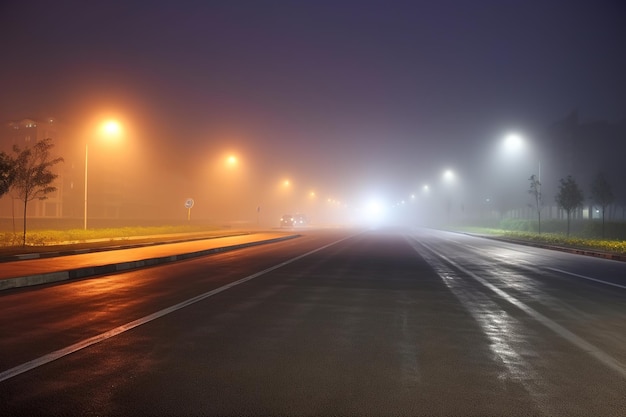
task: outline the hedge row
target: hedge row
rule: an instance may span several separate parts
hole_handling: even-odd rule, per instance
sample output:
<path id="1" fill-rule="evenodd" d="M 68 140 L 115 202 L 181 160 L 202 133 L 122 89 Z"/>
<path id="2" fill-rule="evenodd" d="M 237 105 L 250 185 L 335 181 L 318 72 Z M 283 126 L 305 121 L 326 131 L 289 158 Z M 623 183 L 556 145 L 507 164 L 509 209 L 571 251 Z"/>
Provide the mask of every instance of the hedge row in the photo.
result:
<path id="1" fill-rule="evenodd" d="M 570 236 L 591 239 L 603 239 L 602 222 L 598 220 L 573 220 L 570 225 Z M 499 223 L 499 228 L 506 231 L 531 232 L 538 233 L 538 224 L 537 220 L 521 219 L 504 219 Z M 604 239 L 609 240 L 626 240 L 626 222 L 606 222 L 604 228 Z M 541 222 L 541 233 L 566 234 L 567 230 L 567 224 L 566 220 L 549 219 Z"/>

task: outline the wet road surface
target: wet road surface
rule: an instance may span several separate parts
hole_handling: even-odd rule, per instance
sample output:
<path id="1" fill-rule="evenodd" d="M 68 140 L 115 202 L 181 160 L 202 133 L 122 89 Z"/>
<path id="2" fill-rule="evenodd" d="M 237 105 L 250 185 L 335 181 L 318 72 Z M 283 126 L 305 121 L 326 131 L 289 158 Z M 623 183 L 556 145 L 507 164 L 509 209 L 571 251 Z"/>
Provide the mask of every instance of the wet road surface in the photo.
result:
<path id="1" fill-rule="evenodd" d="M 0 292 L 0 415 L 410 415 L 613 416 L 626 415 L 626 264 L 442 232 L 385 230 L 361 231 L 310 231 L 296 239 L 147 269 L 63 284 Z"/>

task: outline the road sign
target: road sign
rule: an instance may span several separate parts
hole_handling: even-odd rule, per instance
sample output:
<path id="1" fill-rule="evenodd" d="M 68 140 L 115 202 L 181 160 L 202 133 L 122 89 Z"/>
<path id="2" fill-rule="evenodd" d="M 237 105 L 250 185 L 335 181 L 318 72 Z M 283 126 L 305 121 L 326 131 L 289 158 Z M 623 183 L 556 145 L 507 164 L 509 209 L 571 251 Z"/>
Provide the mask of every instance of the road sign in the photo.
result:
<path id="1" fill-rule="evenodd" d="M 184 205 L 188 210 L 188 216 L 187 220 L 189 221 L 190 220 L 190 216 L 191 208 L 192 208 L 194 204 L 194 200 L 191 198 L 187 198 Z"/>

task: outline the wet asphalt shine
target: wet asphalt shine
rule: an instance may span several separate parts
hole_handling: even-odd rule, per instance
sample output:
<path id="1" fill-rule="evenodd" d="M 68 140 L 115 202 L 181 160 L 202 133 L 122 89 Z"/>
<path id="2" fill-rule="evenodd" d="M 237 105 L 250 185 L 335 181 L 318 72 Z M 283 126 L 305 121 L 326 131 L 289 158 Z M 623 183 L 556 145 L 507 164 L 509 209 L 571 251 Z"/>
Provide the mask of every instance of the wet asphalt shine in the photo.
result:
<path id="1" fill-rule="evenodd" d="M 432 230 L 379 230 L 306 230 L 299 238 L 147 268 L 60 284 L 0 291 L 0 415 L 119 416 L 212 415 L 373 416 L 626 416 L 626 263 L 587 257 Z"/>

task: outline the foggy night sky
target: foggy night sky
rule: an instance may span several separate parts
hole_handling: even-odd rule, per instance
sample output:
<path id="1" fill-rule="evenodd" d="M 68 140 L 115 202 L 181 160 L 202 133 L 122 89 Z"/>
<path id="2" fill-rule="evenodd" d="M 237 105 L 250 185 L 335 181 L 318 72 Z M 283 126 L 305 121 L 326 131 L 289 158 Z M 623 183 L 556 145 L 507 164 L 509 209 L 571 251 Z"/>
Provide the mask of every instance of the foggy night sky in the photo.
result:
<path id="1" fill-rule="evenodd" d="M 105 109 L 116 111 L 132 122 L 134 132 L 142 146 L 177 157 L 163 163 L 170 169 L 181 160 L 190 176 L 211 152 L 229 148 L 242 154 L 257 178 L 268 180 L 281 174 L 341 196 L 370 185 L 400 194 L 436 177 L 447 166 L 469 173 L 495 145 L 501 135 L 511 129 L 539 132 L 577 108 L 583 119 L 617 121 L 626 117 L 626 11 L 620 1 L 365 1 L 105 1 L 8 1 L 0 4 L 0 120 L 54 116 L 75 125 Z"/>

